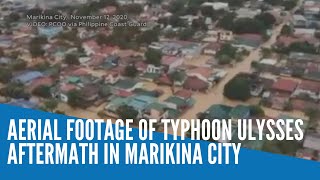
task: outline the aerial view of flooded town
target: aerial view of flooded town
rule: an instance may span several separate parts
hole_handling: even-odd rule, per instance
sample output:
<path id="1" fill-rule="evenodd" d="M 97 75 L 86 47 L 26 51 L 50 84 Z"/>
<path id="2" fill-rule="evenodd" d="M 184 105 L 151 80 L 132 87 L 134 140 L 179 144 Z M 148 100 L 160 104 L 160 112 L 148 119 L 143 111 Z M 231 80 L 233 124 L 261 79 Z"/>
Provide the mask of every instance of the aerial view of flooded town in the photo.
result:
<path id="1" fill-rule="evenodd" d="M 78 117 L 94 119 L 159 119 L 163 118 L 180 119 L 248 119 L 303 119 L 305 136 L 303 141 L 254 141 L 240 142 L 247 148 L 320 161 L 320 0 L 61 0 L 0 0 L 0 103 Z M 157 131 L 161 132 L 163 127 L 160 122 L 157 126 Z M 239 142 L 236 135 L 232 141 Z"/>

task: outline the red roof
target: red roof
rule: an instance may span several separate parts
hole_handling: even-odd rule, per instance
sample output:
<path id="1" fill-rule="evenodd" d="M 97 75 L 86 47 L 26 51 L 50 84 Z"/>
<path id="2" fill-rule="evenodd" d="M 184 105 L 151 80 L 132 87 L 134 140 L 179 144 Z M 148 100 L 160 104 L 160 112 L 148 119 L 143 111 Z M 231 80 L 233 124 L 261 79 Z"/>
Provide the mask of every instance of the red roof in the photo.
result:
<path id="1" fill-rule="evenodd" d="M 292 99 L 291 102 L 293 109 L 301 111 L 303 111 L 309 108 L 316 108 L 318 107 L 319 109 L 319 105 L 316 105 L 318 104 L 312 102 L 299 99 Z"/>
<path id="2" fill-rule="evenodd" d="M 213 42 L 215 43 L 210 43 L 204 48 L 207 49 L 212 49 L 217 51 L 218 50 L 222 47 L 222 44 L 217 42 Z"/>
<path id="3" fill-rule="evenodd" d="M 183 89 L 178 91 L 175 93 L 175 96 L 181 97 L 185 99 L 191 98 L 192 94 L 192 92 L 188 90 Z"/>
<path id="4" fill-rule="evenodd" d="M 297 88 L 304 90 L 306 90 L 314 92 L 319 92 L 320 90 L 320 84 L 319 82 L 304 80 L 299 84 L 299 87 Z"/>
<path id="5" fill-rule="evenodd" d="M 263 39 L 262 35 L 258 34 L 250 33 L 246 33 L 244 34 L 240 34 L 236 36 L 242 38 L 243 38 L 256 41 L 263 41 Z"/>
<path id="6" fill-rule="evenodd" d="M 157 79 L 157 83 L 162 84 L 168 85 L 172 85 L 173 83 L 168 75 L 163 75 Z"/>
<path id="7" fill-rule="evenodd" d="M 205 78 L 209 78 L 212 73 L 212 69 L 207 67 L 197 67 L 193 69 L 192 69 L 187 72 L 187 74 L 198 74 L 204 77 Z"/>
<path id="8" fill-rule="evenodd" d="M 117 96 L 124 97 L 128 97 L 133 95 L 133 93 L 128 91 L 122 90 L 118 90 L 116 94 Z"/>
<path id="9" fill-rule="evenodd" d="M 64 92 L 68 92 L 72 90 L 76 89 L 76 85 L 70 84 L 63 84 L 60 86 L 60 90 Z"/>
<path id="10" fill-rule="evenodd" d="M 292 80 L 286 79 L 279 79 L 279 80 L 275 82 L 272 86 L 272 89 L 275 90 L 280 91 L 284 91 L 292 93 L 296 88 L 298 86 L 298 82 Z"/>
<path id="11" fill-rule="evenodd" d="M 69 75 L 78 76 L 88 75 L 89 74 L 85 69 L 79 68 L 71 72 L 70 73 Z"/>
<path id="12" fill-rule="evenodd" d="M 117 71 L 112 70 L 108 72 L 107 72 L 105 76 L 107 77 L 111 75 L 112 77 L 116 77 L 120 75 L 121 74 Z"/>
<path id="13" fill-rule="evenodd" d="M 145 62 L 141 61 L 139 61 L 135 63 L 135 67 L 140 71 L 143 71 L 148 68 L 146 67 L 148 66 Z"/>
<path id="14" fill-rule="evenodd" d="M 202 91 L 207 90 L 208 86 L 208 83 L 199 79 L 196 77 L 188 77 L 184 83 L 183 87 L 186 89 L 198 91 Z"/>
<path id="15" fill-rule="evenodd" d="M 308 36 L 294 37 L 285 36 L 281 36 L 277 39 L 277 43 L 282 44 L 285 46 L 289 46 L 291 44 L 295 42 L 307 42 L 311 44 L 315 44 L 319 43 L 319 39 L 318 41 L 316 38 Z"/>
<path id="16" fill-rule="evenodd" d="M 48 77 L 43 77 L 36 79 L 32 81 L 30 85 L 30 89 L 32 90 L 42 85 L 49 86 L 51 86 L 54 82 L 52 78 Z"/>
<path id="17" fill-rule="evenodd" d="M 175 56 L 163 56 L 161 60 L 161 64 L 164 65 L 169 65 L 175 62 L 178 58 Z"/>

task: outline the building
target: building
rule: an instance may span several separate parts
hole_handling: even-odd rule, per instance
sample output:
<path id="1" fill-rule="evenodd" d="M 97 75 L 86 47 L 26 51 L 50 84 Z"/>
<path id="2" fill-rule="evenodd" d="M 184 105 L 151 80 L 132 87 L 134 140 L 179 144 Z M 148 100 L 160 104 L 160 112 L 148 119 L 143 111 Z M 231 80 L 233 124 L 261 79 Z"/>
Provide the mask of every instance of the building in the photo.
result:
<path id="1" fill-rule="evenodd" d="M 205 2 L 200 6 L 205 7 L 211 7 L 215 10 L 227 10 L 229 9 L 229 5 L 228 3 L 220 2 Z"/>
<path id="2" fill-rule="evenodd" d="M 37 71 L 26 71 L 24 72 L 23 72 L 19 74 L 14 77 L 13 77 L 12 81 L 14 82 L 18 82 L 24 84 L 28 84 L 32 82 L 34 80 L 38 78 L 44 77 L 44 76 L 41 72 Z"/>

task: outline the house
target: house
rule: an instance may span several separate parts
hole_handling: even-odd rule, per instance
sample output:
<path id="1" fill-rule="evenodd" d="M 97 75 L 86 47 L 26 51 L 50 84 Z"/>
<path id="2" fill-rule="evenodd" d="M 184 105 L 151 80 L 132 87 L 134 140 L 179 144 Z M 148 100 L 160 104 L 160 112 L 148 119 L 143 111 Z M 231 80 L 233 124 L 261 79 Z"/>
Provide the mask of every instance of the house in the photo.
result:
<path id="1" fill-rule="evenodd" d="M 245 119 L 249 118 L 250 114 L 250 108 L 248 106 L 242 105 L 238 105 L 235 107 L 231 109 L 233 110 L 231 110 L 229 115 L 231 118 L 236 120 L 241 119 Z"/>
<path id="2" fill-rule="evenodd" d="M 10 63 L 14 60 L 8 57 L 0 57 L 0 66 L 2 66 L 10 64 Z"/>
<path id="3" fill-rule="evenodd" d="M 23 72 L 19 74 L 14 77 L 13 77 L 12 81 L 14 82 L 18 82 L 24 84 L 28 84 L 32 82 L 34 80 L 38 78 L 44 77 L 44 76 L 41 72 L 37 71 L 26 71 L 24 72 Z"/>
<path id="4" fill-rule="evenodd" d="M 318 151 L 320 151 L 320 135 L 315 133 L 310 133 L 306 135 L 304 139 L 303 147 L 306 148 Z"/>
<path id="5" fill-rule="evenodd" d="M 237 35 L 232 43 L 232 46 L 239 48 L 250 50 L 253 50 L 259 47 L 263 42 L 263 37 L 261 35 L 257 34 L 240 34 L 242 35 Z"/>
<path id="6" fill-rule="evenodd" d="M 146 71 L 146 73 L 151 73 L 160 74 L 162 71 L 162 67 L 159 67 L 152 64 L 148 64 Z"/>
<path id="7" fill-rule="evenodd" d="M 99 90 L 100 90 L 98 86 L 94 84 L 90 84 L 92 85 L 87 85 L 84 87 L 80 89 L 80 92 L 82 96 L 84 101 L 83 103 L 83 107 L 88 107 L 98 99 L 99 95 Z"/>
<path id="8" fill-rule="evenodd" d="M 307 148 L 302 148 L 304 149 L 299 149 L 296 154 L 296 157 L 308 160 L 318 160 L 320 159 L 320 155 L 317 150 L 315 150 Z"/>
<path id="9" fill-rule="evenodd" d="M 229 5 L 228 3 L 220 2 L 205 2 L 200 5 L 203 7 L 211 7 L 215 10 L 227 10 L 229 9 Z"/>
<path id="10" fill-rule="evenodd" d="M 11 36 L 7 35 L 0 35 L 0 48 L 5 49 L 9 48 L 13 46 L 13 38 Z"/>
<path id="11" fill-rule="evenodd" d="M 253 9 L 245 8 L 241 8 L 237 10 L 236 9 L 237 18 L 253 18 L 257 15 L 261 13 L 261 10 L 259 9 Z"/>
<path id="12" fill-rule="evenodd" d="M 84 50 L 87 56 L 89 56 L 95 54 L 95 52 L 99 51 L 100 47 L 97 43 L 97 42 L 93 40 L 90 40 L 86 41 L 82 43 L 82 47 Z"/>
<path id="13" fill-rule="evenodd" d="M 121 76 L 119 72 L 115 71 L 111 71 L 109 72 L 104 76 L 104 80 L 106 84 L 114 84 L 118 82 L 119 81 Z"/>
<path id="14" fill-rule="evenodd" d="M 298 86 L 292 95 L 294 97 L 305 97 L 313 99 L 314 101 L 318 101 L 320 98 L 320 83 L 318 82 L 313 81 L 303 80 Z"/>
<path id="15" fill-rule="evenodd" d="M 132 79 L 121 79 L 113 85 L 113 88 L 116 90 L 122 90 L 130 92 L 134 91 L 134 90 L 142 87 L 143 85 L 143 83 L 137 81 Z"/>
<path id="16" fill-rule="evenodd" d="M 222 44 L 220 43 L 216 43 L 212 42 L 214 43 L 209 43 L 204 47 L 203 52 L 204 55 L 210 55 L 215 56 L 218 51 L 219 51 L 222 46 Z"/>
<path id="17" fill-rule="evenodd" d="M 195 103 L 195 101 L 192 97 L 188 98 L 187 99 L 176 96 L 171 96 L 164 100 L 163 104 L 165 104 L 168 108 L 176 110 L 180 112 L 184 112 L 188 109 L 192 107 Z"/>
<path id="18" fill-rule="evenodd" d="M 205 112 L 206 115 L 208 119 L 229 119 L 230 117 L 230 115 L 229 115 L 232 109 L 232 107 L 225 105 L 219 104 L 215 104 L 217 105 L 213 105 L 208 108 Z"/>
<path id="19" fill-rule="evenodd" d="M 194 91 L 199 91 L 204 92 L 208 90 L 210 86 L 211 85 L 207 82 L 200 79 L 196 77 L 192 77 L 192 76 L 190 77 L 186 77 L 188 78 L 184 81 L 183 88 Z"/>
<path id="20" fill-rule="evenodd" d="M 193 93 L 191 91 L 183 89 L 179 90 L 173 94 L 178 97 L 186 100 L 191 98 Z"/>
<path id="21" fill-rule="evenodd" d="M 144 112 L 151 104 L 156 103 L 157 99 L 153 97 L 149 96 L 141 95 L 138 95 L 131 97 L 127 104 L 127 105 L 132 107 L 136 110 L 137 110 L 139 114 L 138 116 L 141 117 L 143 116 Z"/>
<path id="22" fill-rule="evenodd" d="M 149 105 L 144 112 L 143 117 L 149 119 L 155 119 L 159 120 L 169 118 L 169 114 L 168 107 L 165 105 L 161 103 L 156 102 Z"/>
<path id="23" fill-rule="evenodd" d="M 279 36 L 277 39 L 276 45 L 281 47 L 287 47 L 293 43 L 301 42 L 300 43 L 306 42 L 315 46 L 319 46 L 320 42 L 318 39 L 313 36 L 307 35 L 299 35 L 294 37 L 290 36 Z"/>
<path id="24" fill-rule="evenodd" d="M 197 67 L 187 71 L 187 77 L 183 85 L 184 88 L 189 90 L 196 91 L 205 91 L 212 87 L 213 74 L 211 69 L 207 67 Z"/>
<path id="25" fill-rule="evenodd" d="M 50 77 L 40 77 L 40 78 L 33 80 L 28 87 L 29 92 L 34 92 L 32 91 L 38 87 L 43 86 L 45 86 L 49 87 L 53 86 L 54 82 L 54 80 Z"/>
<path id="26" fill-rule="evenodd" d="M 298 85 L 298 82 L 297 82 L 293 80 L 280 78 L 275 82 L 273 84 L 271 88 L 272 92 L 277 95 L 289 96 L 294 92 Z"/>
<path id="27" fill-rule="evenodd" d="M 7 103 L 6 104 L 14 106 L 23 107 L 21 108 L 37 109 L 38 107 L 38 103 L 34 101 L 21 99 L 13 99 L 11 102 Z"/>
<path id="28" fill-rule="evenodd" d="M 202 46 L 200 44 L 194 43 L 188 43 L 187 41 L 186 45 L 184 45 L 180 48 L 180 52 L 181 56 L 186 58 L 187 59 L 191 59 L 197 57 L 201 54 L 202 50 Z"/>
<path id="29" fill-rule="evenodd" d="M 316 32 L 316 29 L 299 28 L 295 28 L 294 31 L 294 35 L 297 36 L 306 35 L 310 36 L 314 36 Z"/>
<path id="30" fill-rule="evenodd" d="M 276 67 L 278 63 L 279 62 L 275 59 L 267 58 L 265 58 L 263 59 L 258 62 L 259 64 L 259 69 L 263 69 L 261 70 L 269 72 L 274 72 L 277 67 Z"/>
<path id="31" fill-rule="evenodd" d="M 178 67 L 182 65 L 184 61 L 184 58 L 173 56 L 163 56 L 161 60 L 161 65 L 164 66 L 165 71 L 169 73 L 173 71 Z"/>
<path id="32" fill-rule="evenodd" d="M 68 93 L 74 90 L 80 89 L 75 85 L 73 84 L 61 83 L 63 84 L 58 84 L 57 87 L 55 87 L 51 89 L 51 93 L 53 97 L 58 99 L 62 101 L 63 102 L 67 103 L 69 99 L 68 98 Z"/>
<path id="33" fill-rule="evenodd" d="M 41 26 L 37 27 L 37 28 L 39 36 L 44 36 L 48 38 L 49 39 L 50 39 L 56 36 L 61 32 L 63 31 L 63 27 L 61 26 L 52 26 L 44 27 Z"/>
<path id="34" fill-rule="evenodd" d="M 208 30 L 206 35 L 204 39 L 201 41 L 208 42 L 214 42 L 227 41 L 231 41 L 233 39 L 233 35 L 232 31 L 225 30 L 221 29 L 218 29 L 214 30 Z"/>
<path id="35" fill-rule="evenodd" d="M 134 95 L 136 96 L 124 97 L 117 97 L 111 100 L 105 108 L 105 109 L 107 112 L 107 114 L 113 117 L 118 117 L 117 110 L 120 107 L 124 105 L 130 106 L 134 108 L 137 112 L 138 110 L 138 117 L 141 118 L 142 118 L 145 112 L 148 111 L 148 107 L 152 104 L 156 103 L 157 99 L 153 97 L 149 96 L 141 95 Z"/>
<path id="36" fill-rule="evenodd" d="M 296 27 L 306 27 L 307 25 L 307 19 L 302 15 L 297 14 L 293 15 L 293 22 L 292 22 L 295 28 Z"/>

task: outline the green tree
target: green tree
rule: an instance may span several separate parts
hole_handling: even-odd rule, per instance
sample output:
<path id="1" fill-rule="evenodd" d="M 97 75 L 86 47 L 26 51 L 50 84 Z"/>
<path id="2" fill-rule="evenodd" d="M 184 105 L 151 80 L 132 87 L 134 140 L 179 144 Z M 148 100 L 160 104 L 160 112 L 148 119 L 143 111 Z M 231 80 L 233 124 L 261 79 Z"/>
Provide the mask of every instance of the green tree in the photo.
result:
<path id="1" fill-rule="evenodd" d="M 41 45 L 37 44 L 32 44 L 34 45 L 30 45 L 29 48 L 30 53 L 33 58 L 40 57 L 44 55 L 45 53 L 46 52 L 42 49 Z"/>
<path id="2" fill-rule="evenodd" d="M 244 101 L 248 100 L 251 96 L 250 91 L 250 83 L 248 79 L 237 77 L 235 77 L 227 83 L 224 87 L 224 96 L 230 99 L 235 100 L 239 100 Z"/>
<path id="3" fill-rule="evenodd" d="M 263 109 L 261 109 L 263 108 L 257 105 L 252 105 L 248 107 L 250 108 L 250 114 L 253 116 L 260 116 L 260 117 L 265 115 L 265 113 Z"/>
<path id="4" fill-rule="evenodd" d="M 281 35 L 287 36 L 291 36 L 293 34 L 294 30 L 290 25 L 284 25 L 281 30 Z"/>
<path id="5" fill-rule="evenodd" d="M 129 119 L 134 119 L 134 120 L 136 119 L 138 115 L 138 111 L 135 110 L 132 106 L 124 105 L 122 106 L 120 106 L 117 110 L 116 112 L 120 119 L 124 120 Z"/>
<path id="6" fill-rule="evenodd" d="M 219 58 L 223 56 L 227 56 L 231 58 L 235 58 L 235 57 L 237 53 L 237 48 L 233 47 L 231 44 L 227 43 L 228 44 L 224 44 L 218 52 L 217 51 L 216 57 Z"/>
<path id="7" fill-rule="evenodd" d="M 159 31 L 154 29 L 155 30 L 148 30 L 143 32 L 139 35 L 138 35 L 136 40 L 137 40 L 138 43 L 143 44 L 141 43 L 149 44 L 153 42 L 155 42 L 159 40 Z"/>
<path id="8" fill-rule="evenodd" d="M 11 69 L 17 71 L 26 69 L 27 65 L 27 63 L 25 61 L 21 60 L 16 60 L 18 61 L 14 61 L 11 65 Z"/>
<path id="9" fill-rule="evenodd" d="M 8 83 L 12 77 L 12 73 L 9 69 L 5 68 L 0 68 L 0 82 L 3 83 Z"/>
<path id="10" fill-rule="evenodd" d="M 272 50 L 269 48 L 261 48 L 260 52 L 263 58 L 267 58 L 271 57 L 272 53 Z"/>
<path id="11" fill-rule="evenodd" d="M 38 96 L 43 98 L 47 98 L 51 97 L 51 93 L 50 89 L 52 89 L 48 86 L 44 85 L 39 85 L 41 86 L 36 87 L 32 92 L 33 95 Z"/>
<path id="12" fill-rule="evenodd" d="M 193 36 L 195 33 L 195 31 L 191 28 L 187 28 L 183 30 L 177 35 L 179 35 L 179 39 L 182 40 L 187 41 L 185 40 L 190 40 Z"/>
<path id="13" fill-rule="evenodd" d="M 78 59 L 77 55 L 73 54 L 67 54 L 65 57 L 64 62 L 69 65 L 80 65 L 79 59 Z"/>
<path id="14" fill-rule="evenodd" d="M 54 111 L 58 106 L 58 101 L 55 99 L 50 99 L 46 101 L 45 100 L 44 104 L 45 108 L 49 111 L 52 112 L 54 112 Z"/>
<path id="15" fill-rule="evenodd" d="M 73 90 L 71 91 L 67 94 L 68 98 L 68 103 L 71 107 L 75 108 L 79 107 L 83 107 L 83 97 L 81 91 L 77 90 Z"/>
<path id="16" fill-rule="evenodd" d="M 2 88 L 0 94 L 4 96 L 13 98 L 18 99 L 27 99 L 31 96 L 26 92 L 25 93 L 25 88 L 23 84 L 14 82 L 11 82 L 13 83 L 9 83 L 5 88 Z"/>
<path id="17" fill-rule="evenodd" d="M 255 19 L 261 22 L 266 26 L 264 27 L 270 28 L 276 23 L 276 19 L 272 14 L 268 13 L 262 13 L 260 14 L 256 16 L 255 15 Z"/>
<path id="18" fill-rule="evenodd" d="M 152 49 L 148 49 L 145 53 L 146 62 L 149 64 L 156 65 L 154 66 L 159 66 L 161 63 L 162 53 L 160 51 Z"/>
<path id="19" fill-rule="evenodd" d="M 227 30 L 233 30 L 234 22 L 235 17 L 236 17 L 235 13 L 228 13 L 226 14 L 218 21 L 217 26 Z"/>
<path id="20" fill-rule="evenodd" d="M 138 72 L 138 71 L 134 65 L 129 65 L 127 66 L 126 66 L 124 71 L 124 75 L 128 77 L 132 77 L 132 78 L 137 76 Z"/>

